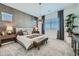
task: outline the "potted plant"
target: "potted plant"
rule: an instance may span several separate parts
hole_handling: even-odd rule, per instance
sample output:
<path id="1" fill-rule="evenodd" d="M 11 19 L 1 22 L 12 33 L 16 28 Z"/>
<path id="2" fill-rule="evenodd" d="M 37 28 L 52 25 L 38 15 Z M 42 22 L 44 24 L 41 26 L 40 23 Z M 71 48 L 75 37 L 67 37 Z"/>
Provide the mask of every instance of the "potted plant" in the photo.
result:
<path id="1" fill-rule="evenodd" d="M 68 33 L 70 38 L 72 36 L 73 30 L 75 27 L 78 27 L 76 26 L 74 26 L 74 21 L 76 17 L 77 19 L 77 16 L 76 15 L 72 13 L 72 14 L 67 15 L 66 24 L 67 30 L 66 30 Z"/>

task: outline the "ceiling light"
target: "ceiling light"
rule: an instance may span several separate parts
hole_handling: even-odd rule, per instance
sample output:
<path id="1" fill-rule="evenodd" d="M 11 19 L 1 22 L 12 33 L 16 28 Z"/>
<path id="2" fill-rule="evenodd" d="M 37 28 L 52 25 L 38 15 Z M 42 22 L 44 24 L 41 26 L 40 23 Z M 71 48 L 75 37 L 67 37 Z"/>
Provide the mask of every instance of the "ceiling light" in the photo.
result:
<path id="1" fill-rule="evenodd" d="M 38 4 L 41 5 L 41 3 Z"/>

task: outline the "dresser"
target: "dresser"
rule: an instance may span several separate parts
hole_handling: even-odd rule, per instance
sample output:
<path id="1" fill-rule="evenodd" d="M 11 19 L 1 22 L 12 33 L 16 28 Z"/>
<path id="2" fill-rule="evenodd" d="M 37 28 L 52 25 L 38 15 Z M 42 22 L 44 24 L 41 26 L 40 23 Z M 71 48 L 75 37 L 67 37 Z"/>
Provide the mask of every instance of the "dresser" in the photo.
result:
<path id="1" fill-rule="evenodd" d="M 8 42 L 13 41 L 17 42 L 16 35 L 17 34 L 10 34 L 12 35 L 8 35 L 0 36 L 0 48 L 2 44 Z"/>

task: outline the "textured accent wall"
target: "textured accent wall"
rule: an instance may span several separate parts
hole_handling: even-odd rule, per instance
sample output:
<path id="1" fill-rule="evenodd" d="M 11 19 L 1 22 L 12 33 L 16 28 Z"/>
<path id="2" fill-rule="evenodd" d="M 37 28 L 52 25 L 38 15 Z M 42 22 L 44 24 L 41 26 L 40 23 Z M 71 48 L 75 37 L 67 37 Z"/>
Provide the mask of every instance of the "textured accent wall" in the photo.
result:
<path id="1" fill-rule="evenodd" d="M 25 13 L 10 7 L 6 6 L 2 4 L 0 4 L 0 12 L 6 12 L 12 14 L 13 14 L 13 19 L 12 23 L 8 23 L 10 24 L 6 23 L 6 24 L 14 26 L 17 27 L 27 27 L 25 28 L 30 27 L 28 28 L 32 27 L 32 19 L 34 19 L 34 17 Z M 5 25 L 5 22 L 3 23 L 0 18 L 0 23 L 1 27 L 3 25 Z"/>

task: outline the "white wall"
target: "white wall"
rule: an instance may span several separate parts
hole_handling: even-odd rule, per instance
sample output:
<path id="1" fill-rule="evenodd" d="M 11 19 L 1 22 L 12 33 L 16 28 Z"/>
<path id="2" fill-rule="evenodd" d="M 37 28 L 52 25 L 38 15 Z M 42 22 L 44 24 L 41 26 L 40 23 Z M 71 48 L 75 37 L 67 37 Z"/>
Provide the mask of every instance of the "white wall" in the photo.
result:
<path id="1" fill-rule="evenodd" d="M 45 20 L 54 19 L 52 18 L 57 18 L 57 12 L 52 12 L 54 13 L 51 13 L 45 16 Z"/>
<path id="2" fill-rule="evenodd" d="M 42 26 L 42 21 L 38 21 L 38 30 L 40 33 L 41 35 L 42 33 L 42 28 L 41 30 Z"/>

